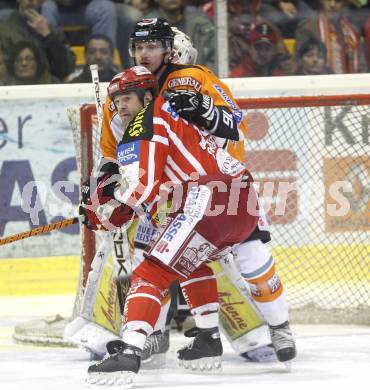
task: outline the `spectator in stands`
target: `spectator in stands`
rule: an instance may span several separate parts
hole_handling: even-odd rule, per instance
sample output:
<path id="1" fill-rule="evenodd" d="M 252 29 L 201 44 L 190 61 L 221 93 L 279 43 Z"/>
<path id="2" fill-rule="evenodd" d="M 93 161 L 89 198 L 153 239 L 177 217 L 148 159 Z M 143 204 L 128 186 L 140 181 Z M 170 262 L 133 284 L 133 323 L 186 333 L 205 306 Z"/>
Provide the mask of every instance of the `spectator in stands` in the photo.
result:
<path id="1" fill-rule="evenodd" d="M 298 26 L 296 32 L 296 50 L 299 51 L 304 41 L 310 38 L 315 38 L 321 40 L 324 44 L 327 50 L 328 56 L 328 63 L 335 73 L 356 73 L 364 69 L 360 64 L 364 61 L 364 57 L 361 51 L 359 36 L 357 29 L 348 19 L 345 15 L 347 4 L 347 0 L 320 0 L 320 10 L 316 12 L 315 16 L 301 22 Z"/>
<path id="2" fill-rule="evenodd" d="M 5 54 L 1 48 L 0 46 L 0 86 L 9 84 L 8 83 L 8 73 L 7 69 L 6 58 Z"/>
<path id="3" fill-rule="evenodd" d="M 136 19 L 138 20 L 143 16 L 151 11 L 155 6 L 155 1 L 153 0 L 132 0 L 128 3 L 130 3 L 132 7 L 134 7 L 139 13 L 140 11 L 140 17 Z"/>
<path id="4" fill-rule="evenodd" d="M 175 27 L 187 34 L 191 38 L 193 45 L 198 51 L 198 57 L 197 62 L 200 64 L 205 65 L 212 70 L 216 71 L 215 56 L 215 29 L 213 24 L 206 14 L 191 6 L 185 6 L 183 0 L 155 0 L 157 5 L 156 9 L 144 16 L 151 18 L 161 17 L 167 19 L 170 25 Z"/>
<path id="5" fill-rule="evenodd" d="M 118 71 L 114 64 L 114 49 L 112 41 L 106 36 L 97 34 L 90 37 L 85 45 L 85 65 L 81 74 L 69 82 L 76 83 L 84 83 L 91 82 L 91 74 L 89 66 L 92 64 L 98 64 L 99 81 L 104 82 L 109 82 Z"/>
<path id="6" fill-rule="evenodd" d="M 370 17 L 369 17 L 364 27 L 364 35 L 365 45 L 367 64 L 367 68 L 369 71 L 370 67 Z"/>
<path id="7" fill-rule="evenodd" d="M 275 8 L 265 17 L 278 27 L 280 31 L 283 38 L 295 38 L 295 31 L 298 23 L 304 19 L 307 19 L 313 15 L 313 10 L 305 1 L 301 0 L 264 0 L 264 3 L 269 4 Z"/>
<path id="8" fill-rule="evenodd" d="M 203 5 L 203 4 L 208 2 L 208 0 L 185 0 L 185 4 L 187 5 L 196 6 L 194 7 L 199 7 Z"/>
<path id="9" fill-rule="evenodd" d="M 7 53 L 18 41 L 31 41 L 40 49 L 43 63 L 47 65 L 50 73 L 59 79 L 62 80 L 74 70 L 75 58 L 69 47 L 64 43 L 63 36 L 54 32 L 48 24 L 46 20 L 40 13 L 40 7 L 43 0 L 18 0 L 19 5 L 18 9 L 14 10 L 5 22 L 0 23 L 0 44 Z"/>
<path id="10" fill-rule="evenodd" d="M 0 21 L 3 21 L 7 19 L 12 12 L 16 7 L 16 2 L 13 0 L 0 0 Z"/>
<path id="11" fill-rule="evenodd" d="M 246 0 L 242 1 L 238 0 L 229 0 L 227 4 L 228 14 L 229 38 L 229 68 L 232 69 L 238 65 L 239 65 L 243 58 L 249 54 L 249 49 L 248 36 L 251 25 L 255 23 L 269 20 L 269 16 L 276 10 L 270 5 L 262 4 L 260 0 Z M 279 51 L 284 51 L 284 45 L 278 40 Z M 213 9 L 213 1 L 212 4 Z"/>
<path id="12" fill-rule="evenodd" d="M 275 27 L 271 24 L 266 22 L 258 22 L 251 25 L 249 33 L 249 42 L 248 51 L 239 64 L 230 70 L 230 77 L 247 77 L 268 76 L 289 75 L 294 74 L 296 70 L 292 58 L 288 55 L 287 51 L 283 52 L 279 52 L 279 34 Z M 248 39 L 246 35 L 246 40 Z"/>
<path id="13" fill-rule="evenodd" d="M 55 28 L 61 28 L 65 25 L 72 25 L 79 24 L 86 25 L 89 29 L 89 34 L 102 34 L 108 36 L 114 44 L 115 47 L 116 43 L 117 23 L 117 17 L 115 5 L 111 0 L 45 0 L 42 6 L 42 13 L 51 25 Z"/>
<path id="14" fill-rule="evenodd" d="M 274 12 L 275 12 L 275 8 L 271 5 L 261 1 L 262 0 L 227 0 L 227 8 L 229 16 L 236 16 L 240 18 L 244 23 L 249 23 L 257 21 L 261 21 L 262 19 L 269 20 L 269 16 Z M 200 8 L 205 12 L 213 19 L 215 11 L 214 8 L 214 0 L 203 2 Z"/>
<path id="15" fill-rule="evenodd" d="M 116 0 L 116 8 L 118 20 L 117 41 L 117 48 L 120 55 L 123 68 L 127 68 L 133 66 L 134 64 L 129 54 L 128 47 L 128 38 L 131 33 L 137 21 L 143 18 L 144 12 L 148 12 L 153 0 L 134 0 L 126 2 L 122 0 Z"/>
<path id="16" fill-rule="evenodd" d="M 274 19 L 279 19 L 279 11 L 271 4 L 267 4 L 259 0 L 228 0 L 227 4 L 228 16 L 228 27 L 229 35 L 228 39 L 229 49 L 229 68 L 232 69 L 239 65 L 243 58 L 249 54 L 249 46 L 246 37 L 250 28 L 251 24 L 258 22 L 266 21 L 267 22 Z M 207 1 L 200 8 L 212 18 L 214 17 L 214 1 Z M 284 49 L 283 44 L 279 42 L 279 51 Z"/>
<path id="17" fill-rule="evenodd" d="M 20 41 L 10 49 L 8 64 L 9 78 L 9 85 L 40 84 L 48 84 L 61 82 L 49 73 L 46 66 L 42 61 L 40 49 L 33 43 L 28 41 Z"/>
<path id="18" fill-rule="evenodd" d="M 327 51 L 325 46 L 322 42 L 314 38 L 310 38 L 302 44 L 300 48 L 296 54 L 297 58 L 297 75 L 312 75 L 329 74 L 333 73 L 332 69 L 328 66 L 327 61 Z"/>
<path id="19" fill-rule="evenodd" d="M 352 24 L 354 24 L 359 30 L 364 28 L 365 25 L 367 20 L 370 16 L 370 2 L 367 0 L 348 0 L 349 5 L 346 9 L 346 16 L 348 17 Z"/>
<path id="20" fill-rule="evenodd" d="M 365 70 L 367 73 L 370 69 L 370 0 L 349 0 L 349 8 L 348 17 L 352 24 L 356 26 L 360 30 L 363 35 L 364 39 L 364 52 L 366 60 L 366 65 Z"/>

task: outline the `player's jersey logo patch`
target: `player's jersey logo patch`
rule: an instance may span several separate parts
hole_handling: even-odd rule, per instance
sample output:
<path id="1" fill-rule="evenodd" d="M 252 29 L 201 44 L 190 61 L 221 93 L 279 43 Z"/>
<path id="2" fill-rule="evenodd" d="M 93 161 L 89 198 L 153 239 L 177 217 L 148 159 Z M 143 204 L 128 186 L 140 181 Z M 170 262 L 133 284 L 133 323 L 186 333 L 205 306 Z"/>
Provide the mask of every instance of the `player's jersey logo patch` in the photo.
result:
<path id="1" fill-rule="evenodd" d="M 175 121 L 177 121 L 179 119 L 179 115 L 178 114 L 172 106 L 166 101 L 161 107 L 163 111 L 168 112 Z"/>
<path id="2" fill-rule="evenodd" d="M 239 108 L 226 93 L 219 85 L 215 84 L 213 86 L 218 92 L 222 97 L 224 100 L 233 111 L 233 114 L 237 123 L 240 123 L 242 121 L 243 115 L 242 111 Z"/>
<path id="3" fill-rule="evenodd" d="M 118 147 L 117 152 L 117 156 L 116 156 L 118 163 L 122 166 L 123 166 L 134 163 L 134 162 L 139 161 L 140 155 L 140 141 L 136 141 L 125 144 L 120 144 Z"/>
<path id="4" fill-rule="evenodd" d="M 168 82 L 168 87 L 171 89 L 178 87 L 189 86 L 199 92 L 201 88 L 201 83 L 196 79 L 192 77 L 188 76 L 186 77 L 181 77 L 170 79 Z"/>

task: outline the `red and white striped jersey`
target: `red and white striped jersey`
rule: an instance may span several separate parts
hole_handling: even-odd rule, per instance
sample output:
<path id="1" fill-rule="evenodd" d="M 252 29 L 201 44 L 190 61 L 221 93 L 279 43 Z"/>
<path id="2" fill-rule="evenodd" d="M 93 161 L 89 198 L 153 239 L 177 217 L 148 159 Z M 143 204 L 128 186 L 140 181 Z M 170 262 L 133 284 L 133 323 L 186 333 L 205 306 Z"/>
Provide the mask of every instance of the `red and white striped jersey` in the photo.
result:
<path id="1" fill-rule="evenodd" d="M 129 124 L 117 149 L 117 158 L 122 176 L 122 185 L 117 199 L 131 206 L 146 205 L 148 211 L 152 213 L 157 208 L 152 206 L 176 183 L 182 183 L 188 181 L 196 181 L 197 177 L 212 174 L 224 174 L 235 177 L 246 171 L 246 167 L 217 145 L 213 136 L 182 119 L 160 95 L 152 102 L 143 108 Z"/>
<path id="2" fill-rule="evenodd" d="M 216 75 L 204 66 L 198 65 L 189 65 L 169 64 L 159 81 L 160 94 L 169 89 L 173 90 L 184 89 L 200 92 L 212 97 L 215 105 L 227 107 L 233 114 L 237 121 L 239 130 L 246 135 L 247 127 L 242 112 L 233 98 L 230 90 L 227 85 L 220 81 Z M 100 145 L 102 156 L 109 158 L 114 158 L 118 144 L 124 131 L 124 127 L 112 101 L 107 97 L 104 105 L 103 116 L 102 131 Z M 227 149 L 229 153 L 240 161 L 245 161 L 244 140 L 237 141 L 239 142 L 231 141 L 227 142 Z"/>

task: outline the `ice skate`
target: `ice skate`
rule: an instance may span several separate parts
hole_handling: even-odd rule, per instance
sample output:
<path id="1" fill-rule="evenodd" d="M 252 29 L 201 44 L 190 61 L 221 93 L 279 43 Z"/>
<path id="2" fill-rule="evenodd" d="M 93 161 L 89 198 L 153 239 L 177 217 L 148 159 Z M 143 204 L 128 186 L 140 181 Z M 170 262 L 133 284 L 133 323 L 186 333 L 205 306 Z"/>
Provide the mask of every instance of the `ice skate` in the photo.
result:
<path id="1" fill-rule="evenodd" d="M 170 335 L 168 328 L 165 332 L 158 331 L 148 336 L 145 342 L 142 354 L 141 361 L 145 368 L 155 368 L 164 367 L 166 360 L 166 353 L 169 349 Z"/>
<path id="2" fill-rule="evenodd" d="M 107 345 L 108 352 L 114 352 L 110 354 L 107 354 L 103 360 L 93 365 L 88 368 L 88 375 L 86 382 L 90 384 L 112 386 L 120 386 L 123 388 L 131 388 L 135 376 L 140 369 L 141 355 L 141 350 L 131 345 L 125 343 L 119 340 L 111 342 Z"/>
<path id="3" fill-rule="evenodd" d="M 295 358 L 296 354 L 296 347 L 288 320 L 280 325 L 274 326 L 269 326 L 271 338 L 272 343 L 279 361 L 284 363 L 290 370 L 290 361 Z"/>
<path id="4" fill-rule="evenodd" d="M 183 368 L 194 371 L 217 371 L 221 369 L 221 358 L 223 350 L 218 327 L 214 327 L 212 328 L 203 329 L 197 328 L 193 328 L 184 333 L 186 337 L 195 337 L 188 345 L 177 351 L 179 364 Z"/>

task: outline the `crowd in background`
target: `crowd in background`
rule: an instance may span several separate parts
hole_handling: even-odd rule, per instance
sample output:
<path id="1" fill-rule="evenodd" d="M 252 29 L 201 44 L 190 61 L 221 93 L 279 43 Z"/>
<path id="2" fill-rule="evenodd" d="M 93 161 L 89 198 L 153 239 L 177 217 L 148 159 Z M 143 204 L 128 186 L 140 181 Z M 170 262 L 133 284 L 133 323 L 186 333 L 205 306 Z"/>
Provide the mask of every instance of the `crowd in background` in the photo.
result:
<path id="1" fill-rule="evenodd" d="M 110 81 L 113 75 L 122 68 L 134 65 L 128 53 L 128 40 L 135 23 L 142 18 L 165 17 L 171 24 L 190 36 L 199 53 L 197 62 L 217 72 L 216 55 L 216 27 L 214 21 L 214 1 L 177 0 L 0 0 L 0 85 L 44 84 L 66 82 L 90 82 L 89 64 L 97 62 L 101 81 Z M 370 2 L 366 0 L 228 0 L 229 61 L 230 77 L 333 74 L 368 72 L 370 65 Z M 71 47 L 77 44 L 85 46 L 84 66 L 77 66 L 75 54 Z"/>

